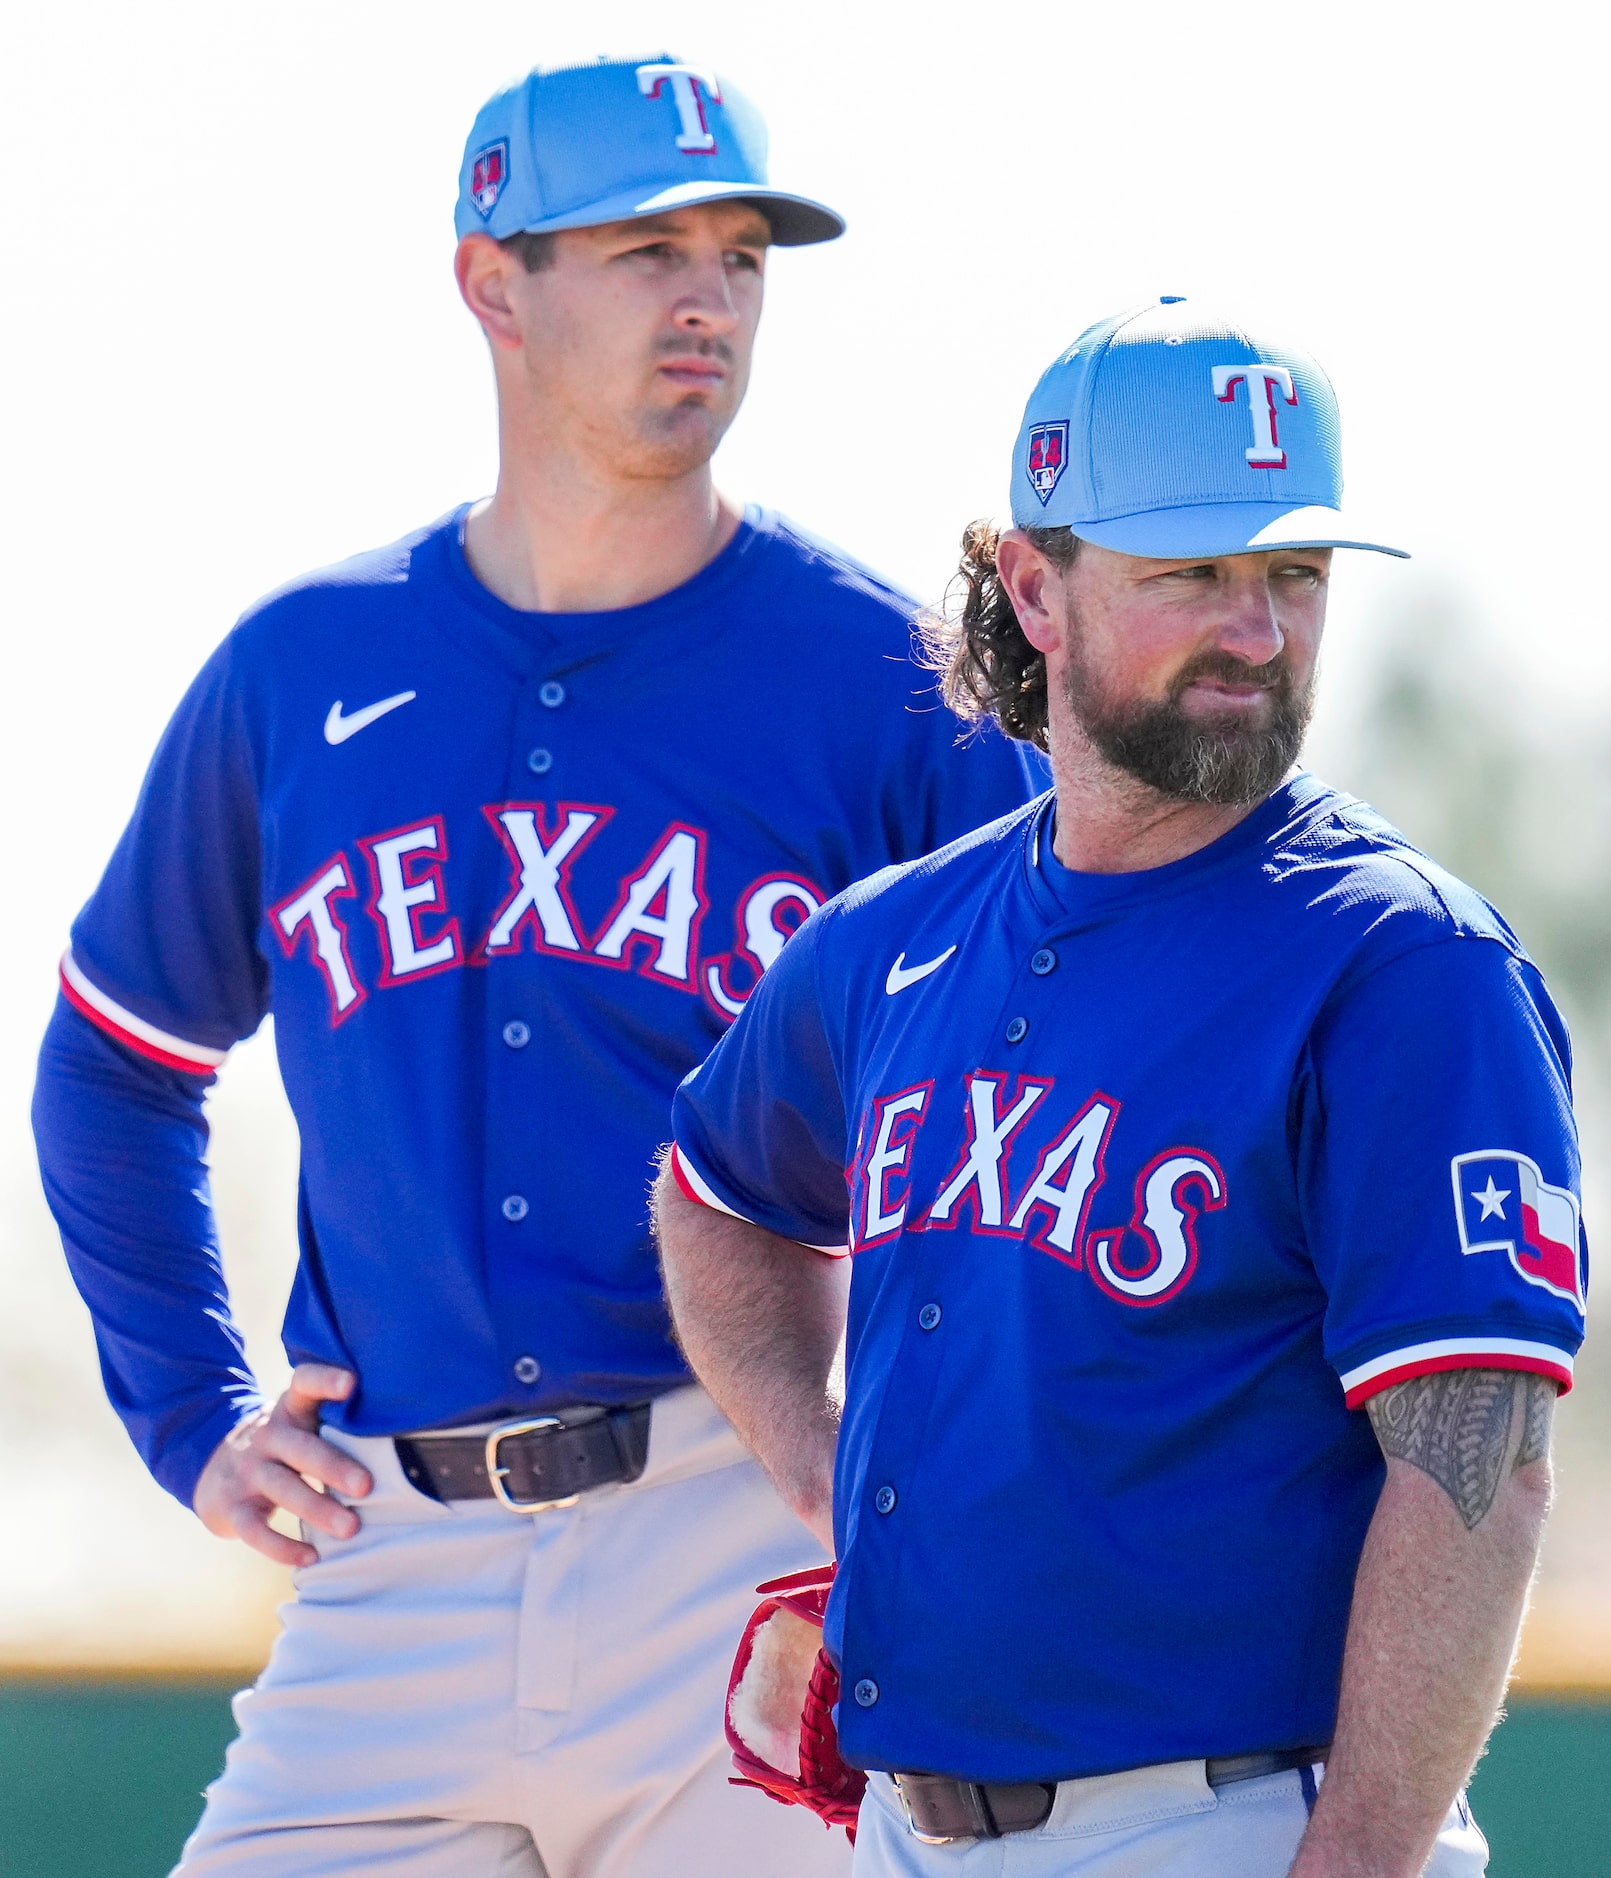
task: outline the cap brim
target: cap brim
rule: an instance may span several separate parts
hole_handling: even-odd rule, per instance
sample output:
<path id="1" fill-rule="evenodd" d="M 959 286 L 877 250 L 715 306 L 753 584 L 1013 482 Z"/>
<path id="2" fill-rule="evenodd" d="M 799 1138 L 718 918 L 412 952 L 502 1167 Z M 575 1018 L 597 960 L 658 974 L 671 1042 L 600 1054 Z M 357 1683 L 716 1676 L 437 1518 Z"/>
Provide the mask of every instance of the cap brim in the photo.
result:
<path id="1" fill-rule="evenodd" d="M 1373 530 L 1359 527 L 1339 510 L 1317 505 L 1290 507 L 1269 501 L 1207 504 L 1148 511 L 1092 523 L 1071 522 L 1073 535 L 1099 546 L 1139 557 L 1167 559 L 1201 559 L 1290 548 L 1354 548 L 1410 559 L 1408 551 L 1388 544 Z"/>
<path id="2" fill-rule="evenodd" d="M 774 244 L 781 246 L 809 245 L 837 238 L 846 230 L 844 219 L 824 205 L 809 199 L 748 182 L 693 181 L 658 190 L 646 197 L 640 191 L 620 193 L 581 208 L 526 224 L 524 232 L 538 233 L 595 226 L 659 214 L 707 202 L 732 200 L 752 202 L 764 213 L 772 229 Z"/>

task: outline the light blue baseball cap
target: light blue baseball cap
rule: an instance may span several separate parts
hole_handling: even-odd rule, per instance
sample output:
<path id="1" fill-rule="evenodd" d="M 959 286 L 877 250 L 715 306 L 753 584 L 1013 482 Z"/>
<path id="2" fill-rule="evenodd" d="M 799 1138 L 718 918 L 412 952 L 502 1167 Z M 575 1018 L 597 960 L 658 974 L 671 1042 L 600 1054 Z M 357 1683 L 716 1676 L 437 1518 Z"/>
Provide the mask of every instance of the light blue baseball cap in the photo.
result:
<path id="1" fill-rule="evenodd" d="M 582 64 L 540 67 L 489 100 L 477 115 L 462 161 L 455 220 L 456 234 L 486 233 L 500 240 L 516 233 L 588 227 L 728 198 L 752 201 L 766 214 L 778 245 L 801 245 L 829 240 L 844 232 L 844 219 L 815 200 L 771 188 L 767 180 L 767 135 L 760 113 L 728 80 L 662 53 L 640 59 L 603 58 Z"/>
<path id="2" fill-rule="evenodd" d="M 1320 367 L 1303 352 L 1253 338 L 1240 327 L 1177 296 L 1166 297 L 1092 326 L 1044 372 L 1029 400 L 1014 448 L 1010 510 L 1016 526 L 1068 526 L 1077 537 L 1124 553 L 1155 558 L 1205 558 L 1271 549 L 1332 546 L 1408 555 L 1343 511 L 1339 421 L 1334 391 Z"/>

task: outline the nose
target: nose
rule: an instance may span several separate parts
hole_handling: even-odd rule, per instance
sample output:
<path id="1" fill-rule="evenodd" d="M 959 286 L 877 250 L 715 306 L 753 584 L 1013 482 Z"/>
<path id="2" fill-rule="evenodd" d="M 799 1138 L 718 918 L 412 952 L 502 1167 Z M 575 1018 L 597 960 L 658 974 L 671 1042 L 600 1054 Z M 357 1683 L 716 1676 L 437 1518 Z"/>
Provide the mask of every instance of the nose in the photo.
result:
<path id="1" fill-rule="evenodd" d="M 1216 634 L 1216 641 L 1220 649 L 1252 666 L 1262 666 L 1279 656 L 1286 644 L 1286 633 L 1280 619 L 1275 595 L 1266 579 L 1259 577 L 1238 582 L 1229 597 L 1229 602 Z"/>
<path id="2" fill-rule="evenodd" d="M 683 332 L 726 336 L 736 329 L 739 316 L 724 255 L 714 254 L 690 268 L 672 315 L 673 323 Z"/>

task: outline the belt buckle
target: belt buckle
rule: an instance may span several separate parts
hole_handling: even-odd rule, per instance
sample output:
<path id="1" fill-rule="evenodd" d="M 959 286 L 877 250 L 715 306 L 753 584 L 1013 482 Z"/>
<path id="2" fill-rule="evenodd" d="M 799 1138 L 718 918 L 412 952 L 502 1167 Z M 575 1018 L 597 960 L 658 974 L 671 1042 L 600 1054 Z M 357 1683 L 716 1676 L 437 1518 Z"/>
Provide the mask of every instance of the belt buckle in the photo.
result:
<path id="1" fill-rule="evenodd" d="M 495 1498 L 511 1511 L 533 1515 L 546 1510 L 563 1509 L 577 1504 L 581 1496 L 577 1494 L 554 1499 L 525 1501 L 517 1500 L 508 1492 L 503 1483 L 510 1470 L 499 1464 L 498 1455 L 501 1442 L 519 1435 L 564 1427 L 562 1419 L 554 1415 L 516 1420 L 499 1426 L 487 1434 L 485 1448 L 485 1468 L 489 1484 Z"/>
<path id="2" fill-rule="evenodd" d="M 895 1787 L 905 1818 L 909 1835 L 918 1842 L 926 1845 L 939 1846 L 960 1843 L 963 1837 L 973 1835 L 936 1835 L 923 1832 L 918 1829 L 900 1774 L 892 1773 L 890 1777 Z"/>

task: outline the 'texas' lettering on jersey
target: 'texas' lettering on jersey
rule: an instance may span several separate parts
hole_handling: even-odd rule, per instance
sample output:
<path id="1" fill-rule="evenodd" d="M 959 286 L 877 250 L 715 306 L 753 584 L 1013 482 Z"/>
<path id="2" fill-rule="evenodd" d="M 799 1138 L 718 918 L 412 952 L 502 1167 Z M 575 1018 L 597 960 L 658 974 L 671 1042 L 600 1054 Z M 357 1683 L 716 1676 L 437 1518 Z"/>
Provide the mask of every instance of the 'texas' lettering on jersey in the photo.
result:
<path id="1" fill-rule="evenodd" d="M 865 1121 L 850 1172 L 852 1253 L 910 1231 L 949 1230 L 965 1217 L 973 1233 L 1025 1240 L 1076 1269 L 1085 1269 L 1104 1291 L 1126 1305 L 1153 1306 L 1169 1300 L 1189 1282 L 1198 1264 L 1198 1217 L 1226 1205 L 1225 1178 L 1214 1156 L 1199 1148 L 1173 1147 L 1153 1156 L 1136 1178 L 1132 1216 L 1124 1225 L 1092 1229 L 1087 1218 L 1104 1177 L 1104 1157 L 1121 1104 L 1098 1090 L 1061 1128 L 1052 1128 L 1031 1171 L 1020 1181 L 1011 1168 L 1014 1143 L 1055 1089 L 1055 1078 L 1016 1077 L 982 1068 L 965 1079 L 964 1140 L 959 1155 L 930 1201 L 920 1205 L 911 1191 L 912 1149 L 932 1109 L 933 1082 L 917 1084 L 876 1099 Z"/>
<path id="2" fill-rule="evenodd" d="M 482 812 L 507 861 L 508 888 L 484 932 L 468 936 L 449 902 L 444 866 L 449 858 L 448 832 L 440 815 L 358 839 L 362 874 L 343 849 L 327 859 L 300 885 L 269 909 L 268 917 L 287 959 L 302 953 L 321 971 L 335 1025 L 349 1017 L 370 993 L 435 974 L 533 951 L 642 975 L 698 995 L 728 1019 L 735 1015 L 789 936 L 827 897 L 814 883 L 787 873 L 769 874 L 748 884 L 736 902 L 734 945 L 724 953 L 701 958 L 698 941 L 709 904 L 705 884 L 708 835 L 696 826 L 674 821 L 660 835 L 635 869 L 619 881 L 614 904 L 591 933 L 572 899 L 571 871 L 616 811 L 609 805 L 528 801 L 486 805 Z M 369 986 L 361 981 L 349 944 L 350 922 L 360 906 L 377 931 L 382 969 Z"/>

